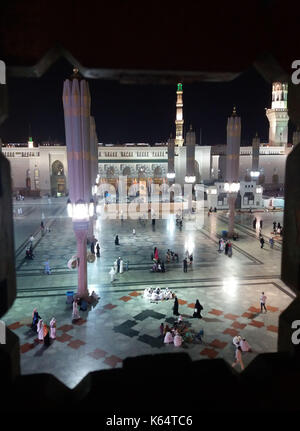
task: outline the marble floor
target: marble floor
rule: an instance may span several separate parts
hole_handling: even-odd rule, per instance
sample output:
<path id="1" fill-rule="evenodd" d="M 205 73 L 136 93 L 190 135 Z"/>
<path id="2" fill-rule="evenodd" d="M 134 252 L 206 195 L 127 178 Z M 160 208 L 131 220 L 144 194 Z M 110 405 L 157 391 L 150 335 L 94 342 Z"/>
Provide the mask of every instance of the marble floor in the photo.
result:
<path id="1" fill-rule="evenodd" d="M 282 213 L 258 212 L 254 214 L 239 214 L 236 218 L 236 229 L 239 234 L 239 240 L 233 243 L 233 254 L 231 258 L 218 253 L 218 239 L 222 230 L 226 229 L 227 215 L 225 211 L 206 216 L 201 227 L 193 217 L 185 218 L 181 232 L 176 226 L 173 219 L 157 220 L 154 230 L 149 220 L 143 225 L 133 220 L 97 220 L 95 224 L 95 235 L 101 246 L 101 256 L 94 263 L 88 264 L 88 282 L 90 291 L 95 290 L 102 298 L 87 311 L 80 312 L 81 318 L 76 324 L 72 322 L 72 306 L 66 303 L 66 291 L 71 290 L 76 291 L 77 271 L 67 269 L 67 260 L 77 252 L 71 222 L 66 213 L 65 200 L 59 199 L 50 203 L 29 202 L 17 204 L 23 206 L 23 214 L 15 215 L 15 233 L 17 280 L 18 293 L 14 305 L 2 319 L 20 337 L 21 359 L 21 369 L 23 374 L 50 372 L 72 389 L 89 371 L 122 366 L 123 359 L 130 356 L 168 352 L 186 352 L 195 360 L 203 358 L 224 358 L 228 363 L 232 363 L 234 354 L 232 339 L 237 334 L 244 336 L 252 347 L 252 353 L 243 353 L 243 359 L 246 366 L 259 353 L 276 351 L 279 314 L 289 305 L 295 295 L 280 281 L 281 244 L 279 240 L 271 250 L 268 243 L 273 221 L 282 222 Z M 203 343 L 187 343 L 180 348 L 164 344 L 160 336 L 159 325 L 163 322 L 172 325 L 174 318 L 172 311 L 173 300 L 152 303 L 143 297 L 144 288 L 152 286 L 169 287 L 179 298 L 179 310 L 185 323 L 194 331 L 204 330 Z M 30 328 L 32 310 L 35 306 L 46 323 L 55 315 L 57 322 L 57 337 L 48 348 L 38 342 L 37 337 Z M 151 254 L 155 246 L 159 249 L 160 257 L 164 257 L 168 247 L 179 254 L 179 262 L 166 263 L 166 273 L 151 273 Z M 129 270 L 117 275 L 114 284 L 110 282 L 109 270 L 114 260 L 120 256 L 128 262 Z M 265 247 L 261 250 L 258 238 L 258 233 L 252 229 L 253 216 L 263 219 L 263 234 L 266 240 Z M 33 232 L 35 260 L 29 261 L 24 259 L 24 246 Z M 182 262 L 184 252 L 187 248 L 193 250 L 194 260 L 187 273 L 183 273 Z M 192 319 L 196 298 L 203 304 L 203 320 Z M 268 313 L 261 314 L 259 308 L 259 297 L 262 291 L 267 295 Z M 42 214 L 46 226 L 51 230 L 42 237 L 39 230 Z M 44 263 L 48 258 L 51 266 L 51 275 L 44 274 Z M 114 238 L 118 233 L 121 245 L 115 247 Z M 134 227 L 137 235 L 131 234 Z"/>

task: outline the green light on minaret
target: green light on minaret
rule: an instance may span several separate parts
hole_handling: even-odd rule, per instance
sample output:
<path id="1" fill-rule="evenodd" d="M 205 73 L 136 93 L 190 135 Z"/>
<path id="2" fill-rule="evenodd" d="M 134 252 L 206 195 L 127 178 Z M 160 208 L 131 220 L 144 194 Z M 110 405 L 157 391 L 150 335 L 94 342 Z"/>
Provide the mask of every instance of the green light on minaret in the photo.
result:
<path id="1" fill-rule="evenodd" d="M 182 85 L 183 84 L 179 83 L 177 85 L 178 88 L 177 91 L 182 91 Z"/>

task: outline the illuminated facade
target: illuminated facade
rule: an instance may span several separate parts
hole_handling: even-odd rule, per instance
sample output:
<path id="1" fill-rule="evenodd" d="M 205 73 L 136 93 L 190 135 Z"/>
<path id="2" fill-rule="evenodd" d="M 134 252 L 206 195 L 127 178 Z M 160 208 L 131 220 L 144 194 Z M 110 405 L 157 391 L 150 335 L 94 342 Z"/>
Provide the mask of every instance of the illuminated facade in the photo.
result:
<path id="1" fill-rule="evenodd" d="M 177 86 L 177 90 L 176 95 L 177 93 L 176 110 L 176 119 L 175 121 L 176 131 L 175 146 L 181 147 L 184 143 L 183 134 L 183 127 L 184 123 L 183 116 L 183 93 L 182 84 L 178 82 Z"/>
<path id="2" fill-rule="evenodd" d="M 270 124 L 269 131 L 269 146 L 286 146 L 288 142 L 288 123 L 289 119 L 287 106 L 288 84 L 286 83 L 275 82 L 272 86 L 272 102 L 271 109 L 267 109 L 266 114 Z"/>

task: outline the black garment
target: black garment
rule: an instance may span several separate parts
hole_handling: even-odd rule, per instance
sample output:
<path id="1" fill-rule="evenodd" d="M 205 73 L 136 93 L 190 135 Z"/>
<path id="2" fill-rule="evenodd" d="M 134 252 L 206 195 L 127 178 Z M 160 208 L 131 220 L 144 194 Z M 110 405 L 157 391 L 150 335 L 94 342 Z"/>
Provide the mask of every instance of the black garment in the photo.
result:
<path id="1" fill-rule="evenodd" d="M 50 342 L 49 329 L 45 337 L 44 338 L 44 345 L 46 346 L 50 346 Z"/>
<path id="2" fill-rule="evenodd" d="M 256 220 L 256 217 L 253 221 L 253 229 L 256 229 L 257 218 Z"/>
<path id="3" fill-rule="evenodd" d="M 99 256 L 100 258 L 100 247 L 98 243 L 96 247 L 97 252 L 96 254 L 98 258 Z"/>
<path id="4" fill-rule="evenodd" d="M 261 246 L 262 249 L 264 245 L 265 240 L 264 242 L 263 236 L 260 240 Z"/>
<path id="5" fill-rule="evenodd" d="M 31 326 L 32 330 L 36 332 L 37 330 L 37 324 L 39 320 L 40 318 L 41 320 L 41 318 L 38 313 L 39 312 L 35 312 L 33 317 L 32 324 Z"/>
<path id="6" fill-rule="evenodd" d="M 179 315 L 178 309 L 179 307 L 178 301 L 177 297 L 175 297 L 173 309 L 173 314 L 177 316 Z"/>
<path id="7" fill-rule="evenodd" d="M 91 253 L 94 254 L 95 254 L 95 246 L 93 241 L 91 244 Z"/>
<path id="8" fill-rule="evenodd" d="M 277 224 L 274 220 L 273 225 L 273 229 L 275 232 L 276 228 L 276 224 Z"/>
<path id="9" fill-rule="evenodd" d="M 228 255 L 229 244 L 227 242 L 225 245 L 225 255 Z"/>
<path id="10" fill-rule="evenodd" d="M 161 264 L 161 271 L 164 272 L 165 272 L 165 266 L 163 261 Z"/>
<path id="11" fill-rule="evenodd" d="M 195 309 L 193 314 L 193 318 L 202 318 L 201 314 L 201 310 L 203 310 L 203 308 L 198 299 L 195 304 Z"/>
<path id="12" fill-rule="evenodd" d="M 183 261 L 183 271 L 186 272 L 187 272 L 187 261 L 186 257 Z"/>
<path id="13" fill-rule="evenodd" d="M 119 241 L 118 234 L 115 239 L 115 245 L 119 245 Z"/>
<path id="14" fill-rule="evenodd" d="M 260 227 L 262 230 L 263 223 L 262 219 L 261 221 L 260 219 Z"/>

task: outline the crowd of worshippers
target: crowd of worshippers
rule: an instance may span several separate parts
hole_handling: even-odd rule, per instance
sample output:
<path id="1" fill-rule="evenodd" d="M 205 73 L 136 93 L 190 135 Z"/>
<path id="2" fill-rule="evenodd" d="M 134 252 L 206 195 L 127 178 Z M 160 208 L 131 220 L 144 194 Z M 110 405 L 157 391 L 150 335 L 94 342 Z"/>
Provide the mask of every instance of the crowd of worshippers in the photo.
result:
<path id="1" fill-rule="evenodd" d="M 50 339 L 54 340 L 56 337 L 56 320 L 53 316 L 48 326 L 40 316 L 36 308 L 33 311 L 32 316 L 32 320 L 31 329 L 38 334 L 38 340 L 44 342 L 45 347 L 50 345 Z"/>
<path id="2" fill-rule="evenodd" d="M 193 343 L 198 342 L 203 343 L 203 338 L 204 333 L 203 328 L 197 333 L 186 324 L 183 320 L 182 316 L 180 314 L 178 318 L 174 323 L 172 327 L 167 324 L 161 323 L 160 328 L 160 334 L 163 339 L 164 344 L 174 344 L 175 347 L 180 347 L 184 343 Z"/>
<path id="3" fill-rule="evenodd" d="M 232 257 L 232 244 L 230 240 L 225 240 L 222 238 L 219 239 L 218 247 L 218 251 L 219 253 L 223 253 L 229 257 Z"/>
<path id="4" fill-rule="evenodd" d="M 152 265 L 151 272 L 165 272 L 166 269 L 164 260 L 160 259 L 157 247 L 154 247 L 154 251 L 151 255 L 151 259 L 153 263 Z M 169 264 L 170 260 L 178 262 L 179 260 L 178 254 L 168 249 L 165 256 L 166 260 Z"/>
<path id="5" fill-rule="evenodd" d="M 165 300 L 174 299 L 175 295 L 169 288 L 161 289 L 159 287 L 155 288 L 146 288 L 144 291 L 144 298 L 150 300 L 150 302 L 155 302 Z"/>

